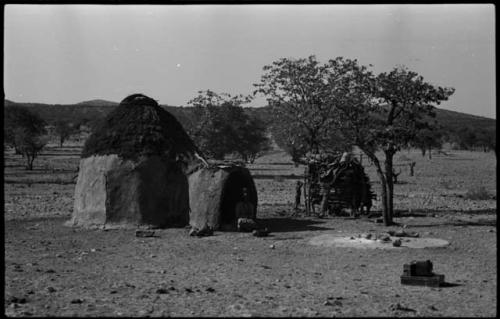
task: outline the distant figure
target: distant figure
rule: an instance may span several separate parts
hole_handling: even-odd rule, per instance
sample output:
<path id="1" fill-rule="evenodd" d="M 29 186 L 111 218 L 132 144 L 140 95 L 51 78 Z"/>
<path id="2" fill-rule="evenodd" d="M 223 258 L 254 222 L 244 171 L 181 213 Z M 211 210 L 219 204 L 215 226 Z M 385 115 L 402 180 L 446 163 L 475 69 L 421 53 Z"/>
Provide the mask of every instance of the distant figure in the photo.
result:
<path id="1" fill-rule="evenodd" d="M 412 162 L 409 164 L 410 170 L 410 176 L 414 176 L 414 169 L 416 162 Z"/>
<path id="2" fill-rule="evenodd" d="M 296 186 L 295 203 L 295 209 L 298 209 L 300 205 L 301 191 L 301 187 L 302 189 L 303 183 L 301 181 L 297 181 Z"/>
<path id="3" fill-rule="evenodd" d="M 331 186 L 330 183 L 326 182 L 320 182 L 320 194 L 322 198 L 321 203 L 321 205 L 319 217 L 325 217 L 328 213 L 328 204 L 329 204 L 328 200 L 330 193 Z"/>
<path id="4" fill-rule="evenodd" d="M 242 191 L 242 200 L 236 203 L 235 207 L 235 211 L 236 219 L 237 220 L 240 218 L 244 218 L 253 219 L 254 217 L 254 207 L 252 203 L 250 201 L 247 188 L 243 188 Z"/>

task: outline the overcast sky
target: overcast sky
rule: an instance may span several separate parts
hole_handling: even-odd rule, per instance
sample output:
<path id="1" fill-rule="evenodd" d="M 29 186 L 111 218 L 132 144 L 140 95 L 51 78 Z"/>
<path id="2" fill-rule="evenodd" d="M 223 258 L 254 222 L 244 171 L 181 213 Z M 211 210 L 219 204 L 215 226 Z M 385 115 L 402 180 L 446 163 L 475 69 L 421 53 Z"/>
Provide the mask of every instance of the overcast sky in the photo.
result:
<path id="1" fill-rule="evenodd" d="M 282 57 L 300 58 L 315 54 L 321 62 L 340 56 L 357 60 L 364 65 L 373 64 L 376 73 L 390 70 L 399 64 L 419 73 L 431 84 L 456 88 L 456 93 L 439 107 L 452 110 L 495 118 L 495 64 L 494 5 L 436 5 L 180 5 L 176 6 L 50 5 L 7 5 L 5 9 L 4 42 L 4 96 L 12 101 L 69 104 L 94 99 L 105 99 L 119 102 L 129 94 L 144 93 L 163 104 L 184 105 L 202 89 L 233 94 L 251 94 L 262 73 L 262 67 Z M 259 107 L 265 104 L 264 98 L 259 98 L 250 104 Z"/>

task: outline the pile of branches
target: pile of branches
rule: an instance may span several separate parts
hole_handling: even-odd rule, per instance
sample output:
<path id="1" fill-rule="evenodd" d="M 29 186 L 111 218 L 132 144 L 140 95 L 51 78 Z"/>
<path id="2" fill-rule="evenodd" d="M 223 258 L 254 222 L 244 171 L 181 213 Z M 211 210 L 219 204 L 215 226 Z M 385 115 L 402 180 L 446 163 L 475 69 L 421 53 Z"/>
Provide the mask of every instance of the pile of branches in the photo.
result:
<path id="1" fill-rule="evenodd" d="M 343 155 L 328 155 L 321 157 L 312 158 L 308 159 L 306 179 L 308 191 L 307 197 L 310 208 L 314 214 L 315 205 L 320 205 L 320 214 L 339 215 L 345 214 L 345 209 L 350 209 L 352 214 L 356 215 L 365 212 L 368 214 L 372 205 L 372 200 L 376 198 L 376 194 L 372 192 L 369 178 L 365 172 L 363 167 L 357 159 L 345 152 Z"/>

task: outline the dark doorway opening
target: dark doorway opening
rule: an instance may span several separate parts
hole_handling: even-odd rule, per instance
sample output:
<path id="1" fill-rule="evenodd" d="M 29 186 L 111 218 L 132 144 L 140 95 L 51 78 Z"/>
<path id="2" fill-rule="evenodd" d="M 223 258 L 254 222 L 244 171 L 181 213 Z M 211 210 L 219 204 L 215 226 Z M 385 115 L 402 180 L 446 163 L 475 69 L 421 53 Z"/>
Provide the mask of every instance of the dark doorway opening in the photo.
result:
<path id="1" fill-rule="evenodd" d="M 237 172 L 232 172 L 225 182 L 222 193 L 220 222 L 222 229 L 232 229 L 236 227 L 236 221 L 235 208 L 237 203 L 243 200 L 243 188 L 246 188 L 251 202 L 255 208 L 256 202 L 256 191 L 250 176 Z"/>

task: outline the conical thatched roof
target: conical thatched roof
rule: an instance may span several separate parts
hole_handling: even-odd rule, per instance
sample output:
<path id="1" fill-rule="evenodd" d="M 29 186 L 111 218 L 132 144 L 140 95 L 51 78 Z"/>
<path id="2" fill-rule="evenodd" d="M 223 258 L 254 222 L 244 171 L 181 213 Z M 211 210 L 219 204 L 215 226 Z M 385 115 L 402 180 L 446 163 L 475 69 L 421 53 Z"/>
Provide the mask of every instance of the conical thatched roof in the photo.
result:
<path id="1" fill-rule="evenodd" d="M 117 108 L 110 112 L 98 129 L 87 139 L 82 154 L 82 159 L 94 155 L 103 155 L 116 154 L 123 158 L 134 159 L 142 155 L 146 156 L 159 155 L 174 159 L 181 155 L 190 157 L 198 152 L 196 146 L 175 117 L 159 106 L 155 100 L 141 94 L 133 94 L 124 99 Z"/>

